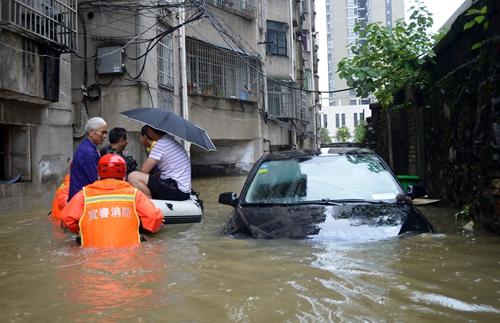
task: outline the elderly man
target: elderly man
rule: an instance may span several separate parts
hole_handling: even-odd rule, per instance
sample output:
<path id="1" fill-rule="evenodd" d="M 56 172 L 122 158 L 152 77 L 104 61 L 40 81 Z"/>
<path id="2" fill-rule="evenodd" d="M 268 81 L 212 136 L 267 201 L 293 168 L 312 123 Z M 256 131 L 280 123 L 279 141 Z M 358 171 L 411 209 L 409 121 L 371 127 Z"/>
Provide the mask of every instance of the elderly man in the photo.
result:
<path id="1" fill-rule="evenodd" d="M 96 146 L 102 144 L 107 134 L 107 123 L 101 117 L 95 117 L 88 120 L 85 126 L 85 130 L 86 136 L 76 149 L 70 168 L 70 183 L 68 201 L 85 186 L 92 183 L 97 180 L 97 165 L 100 157 Z"/>

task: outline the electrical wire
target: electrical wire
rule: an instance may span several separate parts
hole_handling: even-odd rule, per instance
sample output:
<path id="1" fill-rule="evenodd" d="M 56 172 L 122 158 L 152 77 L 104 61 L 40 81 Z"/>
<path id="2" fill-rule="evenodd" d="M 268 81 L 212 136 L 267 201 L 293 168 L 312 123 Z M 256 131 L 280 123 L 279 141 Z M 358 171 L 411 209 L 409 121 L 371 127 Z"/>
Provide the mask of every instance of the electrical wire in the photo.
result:
<path id="1" fill-rule="evenodd" d="M 268 76 L 257 68 L 248 63 L 246 59 L 241 55 L 239 51 L 235 50 L 232 44 L 227 40 L 226 36 L 228 33 L 224 30 L 219 30 L 224 28 L 220 26 L 220 23 L 213 13 L 207 8 L 207 4 L 205 0 L 194 0 L 190 0 L 198 9 L 204 13 L 206 17 L 210 20 L 210 23 L 233 52 L 237 54 L 240 59 L 248 66 L 257 73 L 265 78 L 290 89 L 308 93 L 323 94 L 335 93 L 348 91 L 354 88 L 338 89 L 340 90 L 322 91 L 316 90 L 316 91 L 304 89 L 292 86 L 286 83 Z M 231 36 L 230 38 L 241 50 L 246 56 L 251 56 L 246 53 L 245 49 L 240 46 Z M 198 4 L 198 1 L 202 2 L 203 5 Z"/>

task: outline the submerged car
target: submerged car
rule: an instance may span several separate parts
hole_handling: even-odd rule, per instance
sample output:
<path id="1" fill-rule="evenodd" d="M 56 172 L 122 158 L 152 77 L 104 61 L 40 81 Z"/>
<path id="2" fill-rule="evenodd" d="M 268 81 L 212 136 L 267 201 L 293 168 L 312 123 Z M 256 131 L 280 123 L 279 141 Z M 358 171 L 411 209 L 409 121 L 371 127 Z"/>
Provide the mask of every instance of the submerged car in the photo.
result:
<path id="1" fill-rule="evenodd" d="M 250 172 L 239 197 L 233 192 L 226 192 L 219 195 L 219 203 L 235 207 L 225 228 L 226 233 L 232 235 L 248 235 L 257 238 L 302 238 L 323 237 L 344 240 L 370 240 L 387 238 L 409 233 L 434 232 L 431 223 L 411 204 L 411 197 L 406 193 L 389 167 L 378 155 L 367 149 L 356 147 L 336 147 L 312 151 L 291 151 L 266 153 L 256 162 Z"/>

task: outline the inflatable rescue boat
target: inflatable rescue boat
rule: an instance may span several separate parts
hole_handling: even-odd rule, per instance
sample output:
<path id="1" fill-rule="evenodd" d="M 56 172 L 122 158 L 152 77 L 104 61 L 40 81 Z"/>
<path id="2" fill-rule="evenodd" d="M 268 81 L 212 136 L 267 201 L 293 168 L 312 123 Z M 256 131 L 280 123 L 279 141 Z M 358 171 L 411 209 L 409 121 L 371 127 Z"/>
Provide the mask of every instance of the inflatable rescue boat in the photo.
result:
<path id="1" fill-rule="evenodd" d="M 198 223 L 201 221 L 203 213 L 203 202 L 196 196 L 198 195 L 192 193 L 189 199 L 182 201 L 164 200 L 152 199 L 151 201 L 162 211 L 163 215 L 163 223 L 166 224 Z"/>

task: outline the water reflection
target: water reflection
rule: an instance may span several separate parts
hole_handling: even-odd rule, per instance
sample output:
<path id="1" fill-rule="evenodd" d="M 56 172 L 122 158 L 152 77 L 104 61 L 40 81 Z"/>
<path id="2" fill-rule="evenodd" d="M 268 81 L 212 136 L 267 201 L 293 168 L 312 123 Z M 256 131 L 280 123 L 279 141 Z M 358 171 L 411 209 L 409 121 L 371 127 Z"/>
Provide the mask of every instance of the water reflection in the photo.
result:
<path id="1" fill-rule="evenodd" d="M 232 208 L 215 203 L 221 191 L 240 191 L 244 177 L 198 179 L 194 183 L 206 205 L 206 211 L 202 224 L 169 226 L 136 249 L 107 252 L 80 249 L 74 244 L 74 236 L 64 233 L 46 217 L 47 209 L 32 210 L 28 212 L 1 214 L 0 219 L 0 322 L 134 321 L 229 322 L 359 322 L 394 322 L 437 321 L 441 322 L 496 321 L 500 318 L 499 237 L 478 233 L 462 234 L 451 210 L 439 208 L 424 210 L 441 234 L 425 234 L 402 239 L 396 238 L 358 243 L 334 240 L 331 236 L 316 240 L 272 240 L 236 239 L 222 235 L 222 229 Z"/>
<path id="2" fill-rule="evenodd" d="M 90 316 L 96 315 L 104 321 L 119 321 L 141 312 L 144 308 L 152 309 L 168 304 L 168 294 L 160 287 L 166 285 L 167 269 L 166 260 L 160 256 L 166 253 L 165 245 L 156 243 L 144 244 L 138 247 L 122 249 L 85 249 L 77 247 L 69 248 L 68 253 L 61 257 L 61 264 L 55 267 L 66 300 L 71 303 L 75 303 L 82 309 L 75 313 L 75 320 L 84 320 Z"/>

